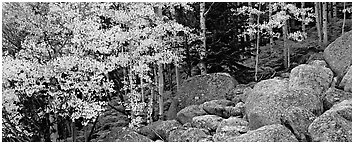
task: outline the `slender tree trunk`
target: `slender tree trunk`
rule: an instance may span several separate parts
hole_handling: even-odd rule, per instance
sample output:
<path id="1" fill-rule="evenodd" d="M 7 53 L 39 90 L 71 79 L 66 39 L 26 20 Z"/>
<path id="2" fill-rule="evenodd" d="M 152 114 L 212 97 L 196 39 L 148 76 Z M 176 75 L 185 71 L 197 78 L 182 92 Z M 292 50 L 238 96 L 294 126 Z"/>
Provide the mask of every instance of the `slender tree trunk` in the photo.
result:
<path id="1" fill-rule="evenodd" d="M 320 17 L 321 17 L 319 9 L 320 5 L 319 2 L 315 2 L 315 8 L 316 22 L 316 26 L 319 40 L 318 38 L 318 43 L 321 47 L 322 43 L 322 35 L 321 24 Z"/>
<path id="2" fill-rule="evenodd" d="M 273 31 L 271 27 L 270 30 L 270 48 L 273 53 L 273 46 L 274 42 L 273 41 L 273 34 L 272 36 Z M 271 3 L 270 1 L 269 3 L 269 13 L 268 17 L 269 15 L 269 20 L 271 20 L 272 12 L 273 11 L 271 5 L 270 7 Z"/>
<path id="3" fill-rule="evenodd" d="M 335 2 L 333 2 L 333 18 L 336 19 L 337 19 L 337 3 Z"/>
<path id="4" fill-rule="evenodd" d="M 259 32 L 260 30 L 261 29 L 257 28 L 257 35 L 256 50 L 256 61 L 255 70 L 255 74 L 254 78 L 255 76 L 255 81 L 258 81 L 257 75 L 258 73 L 258 63 L 259 59 L 258 61 L 259 55 L 259 48 L 260 36 Z M 260 23 L 260 14 L 257 14 L 257 25 L 261 24 Z M 259 12 L 261 9 L 261 4 L 257 5 L 259 6 Z"/>
<path id="5" fill-rule="evenodd" d="M 346 19 L 346 11 L 344 11 L 346 8 L 346 2 L 344 2 L 344 5 L 343 12 L 344 10 L 343 15 L 344 15 L 343 19 L 342 32 L 342 36 L 344 33 L 344 31 Z"/>
<path id="6" fill-rule="evenodd" d="M 129 79 L 130 91 L 130 93 L 134 92 L 133 83 L 134 85 L 133 80 L 133 75 L 134 77 L 132 70 L 132 66 L 130 66 L 129 69 L 129 77 L 128 75 Z M 135 112 L 132 108 L 130 112 L 131 120 L 134 120 L 136 117 L 136 110 Z M 132 102 L 131 100 L 131 105 L 138 105 L 137 102 L 137 100 L 133 100 Z"/>
<path id="7" fill-rule="evenodd" d="M 53 123 L 54 130 L 50 130 L 55 132 L 51 132 L 51 140 L 52 142 L 56 142 L 57 141 L 59 137 L 58 133 L 58 129 L 57 120 L 56 121 L 57 117 L 57 114 L 53 114 L 55 115 L 50 115 L 50 123 Z"/>
<path id="8" fill-rule="evenodd" d="M 323 48 L 325 48 L 327 46 L 328 40 L 327 23 L 327 13 L 328 15 L 327 10 L 327 2 L 323 2 L 323 10 L 322 8 L 323 12 Z"/>
<path id="9" fill-rule="evenodd" d="M 173 75 L 174 69 L 173 64 L 168 64 L 170 65 L 169 70 L 169 79 L 170 83 L 169 84 L 170 86 L 169 87 L 171 92 L 173 88 Z"/>
<path id="10" fill-rule="evenodd" d="M 252 25 L 254 23 L 254 19 L 252 13 L 249 13 L 249 18 L 248 25 Z M 248 40 L 252 41 L 254 38 L 254 36 L 252 35 L 250 35 L 250 39 Z M 252 2 L 248 2 L 248 7 L 252 7 Z"/>
<path id="11" fill-rule="evenodd" d="M 200 64 L 201 74 L 203 75 L 207 73 L 206 65 L 205 61 L 206 55 L 206 33 L 205 18 L 205 14 L 204 16 L 205 10 L 205 2 L 201 2 L 200 5 L 200 19 L 201 35 L 203 44 L 202 45 L 200 56 L 200 60 L 201 60 Z"/>
<path id="12" fill-rule="evenodd" d="M 180 79 L 179 66 L 177 65 L 175 66 L 176 80 L 176 89 L 177 87 L 176 92 L 178 93 L 180 89 Z"/>
<path id="13" fill-rule="evenodd" d="M 164 80 L 163 69 L 163 65 L 162 63 L 158 63 L 158 89 L 159 93 L 158 97 L 159 109 L 159 120 L 163 120 L 163 109 L 164 111 L 163 104 L 164 88 Z M 159 6 L 157 8 L 157 17 L 161 19 L 162 21 L 162 8 L 163 7 Z"/>
<path id="14" fill-rule="evenodd" d="M 159 105 L 159 119 L 162 120 L 163 120 L 163 110 L 164 110 L 163 106 L 163 102 L 164 88 L 164 84 L 163 69 L 163 65 L 164 64 L 160 63 L 158 65 L 158 69 L 159 85 L 159 99 L 158 97 Z"/>
<path id="15" fill-rule="evenodd" d="M 304 33 L 306 30 L 305 23 L 303 20 L 302 25 L 302 32 Z M 301 2 L 301 7 L 303 10 L 305 6 L 305 2 Z M 302 15 L 302 19 L 304 20 L 305 19 L 305 15 Z"/>
<path id="16" fill-rule="evenodd" d="M 328 2 L 327 5 L 328 6 L 327 9 L 328 18 L 327 19 L 328 23 L 330 23 L 332 19 L 333 13 L 332 15 L 333 9 L 333 3 L 332 2 Z"/>
<path id="17" fill-rule="evenodd" d="M 141 93 L 141 101 L 144 102 L 145 100 L 144 87 L 143 77 L 140 77 Z"/>
<path id="18" fill-rule="evenodd" d="M 188 43 L 188 38 L 187 34 L 185 34 L 184 39 L 185 40 L 184 45 L 186 52 L 186 56 L 187 70 L 187 76 L 190 77 L 191 77 L 192 67 L 190 57 L 190 53 Z"/>
<path id="19" fill-rule="evenodd" d="M 72 142 L 76 142 L 77 132 L 76 126 L 75 125 L 75 121 L 73 121 L 72 124 Z"/>
<path id="20" fill-rule="evenodd" d="M 283 27 L 282 26 L 283 36 L 283 45 L 284 49 L 283 53 L 284 59 L 284 63 L 283 63 L 285 68 L 287 68 L 285 69 L 289 68 L 288 61 L 288 57 L 289 49 L 287 45 L 287 32 L 288 34 L 287 29 L 287 21 L 285 21 Z"/>

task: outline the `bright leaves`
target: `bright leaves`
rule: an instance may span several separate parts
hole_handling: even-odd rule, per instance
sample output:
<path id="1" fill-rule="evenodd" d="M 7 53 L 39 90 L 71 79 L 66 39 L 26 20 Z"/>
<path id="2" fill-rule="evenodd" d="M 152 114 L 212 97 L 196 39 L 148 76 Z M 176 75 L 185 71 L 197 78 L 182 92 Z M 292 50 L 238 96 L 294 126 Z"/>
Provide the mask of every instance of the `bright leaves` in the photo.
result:
<path id="1" fill-rule="evenodd" d="M 180 32 L 186 35 L 190 34 L 192 30 L 181 25 L 171 20 L 157 18 L 153 7 L 160 5 L 169 8 L 177 3 L 55 3 L 3 3 L 3 9 L 5 13 L 3 21 L 6 26 L 16 30 L 26 32 L 26 36 L 22 42 L 22 49 L 13 57 L 3 56 L 3 106 L 10 115 L 12 123 L 21 125 L 19 120 L 26 116 L 18 110 L 27 106 L 17 104 L 22 102 L 22 98 L 31 99 L 31 97 L 44 97 L 47 102 L 40 111 L 38 120 L 47 113 L 53 112 L 61 116 L 67 116 L 74 121 L 80 117 L 84 118 L 84 124 L 95 118 L 99 112 L 104 111 L 105 102 L 101 100 L 113 91 L 113 83 L 103 76 L 108 72 L 118 68 L 128 68 L 132 81 L 125 81 L 125 88 L 132 88 L 126 96 L 130 99 L 128 108 L 136 112 L 144 110 L 147 105 L 145 101 L 139 101 L 142 94 L 136 90 L 144 88 L 153 83 L 151 75 L 152 71 L 151 66 L 160 63 L 166 64 L 171 63 L 178 64 L 183 57 L 178 47 L 182 41 Z M 135 76 L 139 77 L 145 84 L 138 85 Z M 22 127 L 17 127 L 17 131 L 22 131 Z M 183 3 L 179 6 L 188 6 Z M 21 117 L 16 120 L 12 117 Z"/>

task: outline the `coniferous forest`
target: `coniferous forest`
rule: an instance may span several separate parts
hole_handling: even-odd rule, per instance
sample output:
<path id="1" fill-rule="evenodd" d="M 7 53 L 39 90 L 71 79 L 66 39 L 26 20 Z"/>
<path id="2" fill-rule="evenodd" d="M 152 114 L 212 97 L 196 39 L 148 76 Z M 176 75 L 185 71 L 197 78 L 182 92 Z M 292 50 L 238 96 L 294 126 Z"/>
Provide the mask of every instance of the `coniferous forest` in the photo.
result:
<path id="1" fill-rule="evenodd" d="M 244 142 L 257 141 L 272 142 L 321 141 L 344 142 L 352 141 L 351 97 L 352 2 L 147 2 L 2 2 L 2 142 L 114 142 L 151 142 L 155 141 L 176 142 Z"/>

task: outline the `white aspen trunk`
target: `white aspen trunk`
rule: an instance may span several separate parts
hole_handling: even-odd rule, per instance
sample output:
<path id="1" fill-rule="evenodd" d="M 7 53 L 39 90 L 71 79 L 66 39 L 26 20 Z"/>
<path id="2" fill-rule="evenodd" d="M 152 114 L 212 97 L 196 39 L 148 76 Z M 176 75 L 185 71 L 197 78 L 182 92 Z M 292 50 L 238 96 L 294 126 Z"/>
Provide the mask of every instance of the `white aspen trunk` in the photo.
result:
<path id="1" fill-rule="evenodd" d="M 257 77 L 258 71 L 258 63 L 259 59 L 258 61 L 259 55 L 259 45 L 260 37 L 259 30 L 261 29 L 257 28 L 257 35 L 256 50 L 256 58 L 255 73 L 255 81 L 258 81 Z M 260 21 L 260 14 L 257 14 L 257 25 L 259 25 Z M 261 9 L 261 4 L 259 4 L 259 12 Z"/>
<path id="2" fill-rule="evenodd" d="M 273 53 L 273 45 L 274 43 L 273 38 L 273 34 L 272 36 L 273 31 L 271 27 L 270 30 L 270 34 L 271 32 L 270 39 L 270 48 Z M 269 19 L 270 21 L 272 14 L 272 10 L 273 12 L 271 5 L 270 7 L 271 3 L 270 1 L 269 4 L 269 13 L 268 17 L 269 15 Z"/>
<path id="3" fill-rule="evenodd" d="M 343 22 L 342 29 L 342 36 L 344 33 L 344 31 L 346 19 L 346 12 L 344 12 Z M 344 2 L 344 6 L 343 10 L 347 9 L 346 8 L 346 2 Z"/>
<path id="4" fill-rule="evenodd" d="M 302 22 L 302 32 L 304 33 L 306 31 L 305 22 Z M 303 9 L 305 6 L 305 2 L 301 2 L 301 8 Z M 304 20 L 305 19 L 305 15 L 302 15 L 302 19 Z"/>
<path id="5" fill-rule="evenodd" d="M 200 5 L 200 19 L 201 35 L 203 44 L 202 45 L 200 56 L 201 63 L 200 64 L 201 73 L 202 75 L 207 74 L 206 63 L 205 64 L 206 52 L 206 33 L 205 18 L 205 14 L 204 16 L 205 10 L 205 2 L 201 2 Z"/>
<path id="6" fill-rule="evenodd" d="M 327 45 L 328 41 L 328 37 L 327 26 L 328 28 L 327 24 L 328 20 L 327 22 L 327 13 L 328 15 L 327 8 L 327 3 L 325 2 L 323 2 L 323 10 L 322 8 L 323 12 L 323 20 L 322 18 L 323 22 L 323 47 L 324 49 Z"/>
<path id="7" fill-rule="evenodd" d="M 316 22 L 316 26 L 319 40 L 318 38 L 318 43 L 321 47 L 322 43 L 322 36 L 321 23 L 320 19 L 321 15 L 319 14 L 321 14 L 319 9 L 320 5 L 319 2 L 315 2 L 315 8 Z"/>
<path id="8" fill-rule="evenodd" d="M 333 18 L 336 19 L 337 19 L 337 3 L 335 2 L 333 2 Z"/>

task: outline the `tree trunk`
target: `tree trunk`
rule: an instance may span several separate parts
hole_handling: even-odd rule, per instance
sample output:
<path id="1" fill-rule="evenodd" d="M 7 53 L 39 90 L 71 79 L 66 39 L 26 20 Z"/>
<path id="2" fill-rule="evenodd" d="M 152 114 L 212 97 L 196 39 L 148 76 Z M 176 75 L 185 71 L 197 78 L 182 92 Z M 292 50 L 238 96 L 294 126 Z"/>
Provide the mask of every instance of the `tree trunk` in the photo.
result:
<path id="1" fill-rule="evenodd" d="M 158 97 L 159 109 L 159 115 L 158 113 L 159 120 L 163 120 L 163 106 L 164 84 L 163 66 L 163 64 L 159 62 L 158 65 L 158 89 L 159 93 Z M 157 11 L 156 13 L 157 17 L 161 19 L 162 21 L 162 8 L 159 4 L 159 6 L 157 6 Z M 160 40 L 162 39 L 161 37 Z"/>
<path id="2" fill-rule="evenodd" d="M 176 80 L 176 93 L 178 93 L 180 88 L 180 79 L 179 66 L 177 65 L 175 66 Z"/>
<path id="3" fill-rule="evenodd" d="M 190 53 L 188 43 L 188 38 L 187 34 L 185 34 L 184 39 L 185 40 L 184 45 L 186 52 L 186 56 L 187 70 L 187 76 L 190 77 L 191 77 L 192 67 L 190 57 Z"/>
<path id="4" fill-rule="evenodd" d="M 270 35 L 271 33 L 270 38 L 270 48 L 273 53 L 273 42 L 274 44 L 273 39 L 273 34 L 272 36 L 273 31 L 271 27 L 270 30 Z M 270 7 L 271 3 L 270 1 L 269 3 L 269 19 L 270 21 L 272 14 L 272 10 L 273 12 L 271 5 Z"/>
<path id="5" fill-rule="evenodd" d="M 283 53 L 284 59 L 284 63 L 283 63 L 285 68 L 287 69 L 288 67 L 289 69 L 288 60 L 289 47 L 288 49 L 287 44 L 287 32 L 288 34 L 287 29 L 287 21 L 285 21 L 283 27 L 282 26 L 283 36 L 283 45 L 284 49 Z"/>
<path id="6" fill-rule="evenodd" d="M 71 124 L 72 130 L 72 142 L 76 142 L 77 130 L 75 125 L 75 121 L 72 121 L 72 126 Z"/>
<path id="7" fill-rule="evenodd" d="M 327 22 L 327 13 L 328 15 L 327 10 L 327 2 L 323 2 L 323 10 L 322 8 L 323 12 L 323 49 L 327 46 L 328 40 L 327 24 L 328 20 Z"/>
<path id="8" fill-rule="evenodd" d="M 304 21 L 302 23 L 302 31 L 304 34 L 306 30 L 305 23 Z M 305 2 L 301 2 L 301 7 L 303 10 L 305 6 Z M 304 20 L 305 18 L 305 15 L 302 15 L 302 19 Z"/>
<path id="9" fill-rule="evenodd" d="M 319 10 L 320 4 L 319 2 L 315 2 L 315 8 L 316 22 L 316 26 L 319 40 L 318 38 L 318 43 L 321 47 L 322 43 L 322 36 L 321 23 L 320 19 L 321 15 L 319 14 L 321 14 Z"/>
<path id="10" fill-rule="evenodd" d="M 205 2 L 201 2 L 200 5 L 200 25 L 201 31 L 202 43 L 203 43 L 201 48 L 200 59 L 200 64 L 201 74 L 203 75 L 207 73 L 206 65 L 205 61 L 206 55 L 206 33 L 205 18 L 205 14 L 204 16 L 205 10 Z"/>
<path id="11" fill-rule="evenodd" d="M 336 20 L 337 18 L 337 3 L 335 2 L 333 2 L 333 19 Z"/>
<path id="12" fill-rule="evenodd" d="M 333 3 L 332 2 L 328 2 L 327 5 L 327 12 L 328 16 L 327 19 L 328 23 L 330 23 L 332 19 L 333 14 L 332 16 L 333 8 Z"/>
<path id="13" fill-rule="evenodd" d="M 248 25 L 252 25 L 254 23 L 254 19 L 252 13 L 249 13 L 249 18 Z M 251 33 L 249 41 L 251 41 L 255 38 L 254 37 Z M 252 7 L 252 2 L 248 2 L 248 7 Z"/>
<path id="14" fill-rule="evenodd" d="M 58 133 L 58 129 L 57 120 L 56 121 L 57 117 L 57 114 L 53 114 L 55 115 L 50 115 L 50 123 L 54 123 L 53 124 L 54 129 L 50 131 L 54 131 L 55 132 L 51 132 L 51 140 L 52 142 L 56 142 L 57 141 L 59 137 Z"/>
<path id="15" fill-rule="evenodd" d="M 141 101 L 144 102 L 145 101 L 144 88 L 143 76 L 141 77 L 140 78 L 141 92 Z"/>
<path id="16" fill-rule="evenodd" d="M 159 99 L 158 97 L 159 105 L 159 120 L 163 120 L 163 109 L 164 111 L 163 104 L 164 84 L 163 69 L 163 65 L 164 64 L 160 63 L 158 65 L 158 69 L 159 85 Z"/>
<path id="17" fill-rule="evenodd" d="M 259 48 L 260 36 L 259 32 L 260 30 L 261 29 L 257 28 L 257 35 L 256 50 L 256 58 L 255 73 L 255 79 L 256 83 L 258 81 L 257 77 L 258 71 L 258 63 L 259 59 L 258 61 L 259 55 Z M 260 23 L 260 15 L 258 12 L 257 17 L 257 25 L 261 24 Z M 259 6 L 259 12 L 261 9 L 261 4 L 257 5 Z"/>
<path id="18" fill-rule="evenodd" d="M 345 24 L 346 20 L 346 11 L 344 11 L 346 8 L 346 2 L 344 2 L 343 12 L 344 10 L 343 15 L 344 15 L 343 18 L 342 33 L 343 36 L 344 33 Z"/>

